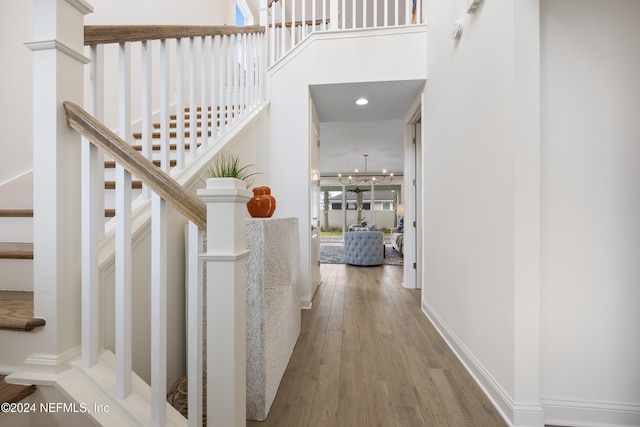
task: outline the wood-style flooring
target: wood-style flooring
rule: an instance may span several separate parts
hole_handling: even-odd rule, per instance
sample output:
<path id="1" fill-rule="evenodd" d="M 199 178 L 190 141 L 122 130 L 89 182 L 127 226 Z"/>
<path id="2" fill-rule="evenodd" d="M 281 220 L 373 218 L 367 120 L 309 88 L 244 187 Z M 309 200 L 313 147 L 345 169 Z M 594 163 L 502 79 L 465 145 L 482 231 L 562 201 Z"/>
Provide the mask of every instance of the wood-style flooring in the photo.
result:
<path id="1" fill-rule="evenodd" d="M 321 268 L 322 282 L 314 297 L 312 310 L 303 310 L 301 333 L 266 422 L 247 421 L 247 426 L 340 427 L 375 426 L 447 426 L 454 427 L 477 426 L 497 427 L 507 425 L 441 338 L 420 309 L 420 290 L 405 290 L 402 285 L 402 266 L 357 267 L 337 264 L 323 264 Z"/>

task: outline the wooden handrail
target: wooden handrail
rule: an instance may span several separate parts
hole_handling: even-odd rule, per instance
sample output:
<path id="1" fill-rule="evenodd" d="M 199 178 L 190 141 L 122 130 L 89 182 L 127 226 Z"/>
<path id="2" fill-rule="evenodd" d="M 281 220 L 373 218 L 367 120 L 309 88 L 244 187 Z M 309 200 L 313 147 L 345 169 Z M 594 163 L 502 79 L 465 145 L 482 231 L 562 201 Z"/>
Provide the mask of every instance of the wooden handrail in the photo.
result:
<path id="1" fill-rule="evenodd" d="M 206 205 L 199 199 L 147 159 L 96 119 L 79 106 L 66 100 L 64 106 L 68 125 L 103 150 L 118 163 L 164 199 L 172 206 L 201 229 L 206 231 Z"/>
<path id="2" fill-rule="evenodd" d="M 105 44 L 127 42 L 133 42 L 177 38 L 212 36 L 222 35 L 241 34 L 260 33 L 265 31 L 264 27 L 256 25 L 248 26 L 194 26 L 172 25 L 136 25 L 132 26 L 112 25 L 107 25 L 103 26 L 84 26 L 84 44 L 88 46 L 99 44 Z"/>
<path id="3" fill-rule="evenodd" d="M 279 1 L 280 0 L 269 0 L 268 4 L 268 8 L 271 8 L 274 2 L 275 3 Z"/>

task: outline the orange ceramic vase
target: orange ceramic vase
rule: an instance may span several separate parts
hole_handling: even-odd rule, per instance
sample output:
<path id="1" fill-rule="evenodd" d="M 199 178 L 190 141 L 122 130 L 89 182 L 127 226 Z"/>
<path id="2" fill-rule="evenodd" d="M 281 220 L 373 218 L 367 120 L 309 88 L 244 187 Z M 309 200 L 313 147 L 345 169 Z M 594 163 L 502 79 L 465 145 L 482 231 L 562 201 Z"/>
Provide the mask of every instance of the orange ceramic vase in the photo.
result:
<path id="1" fill-rule="evenodd" d="M 276 200 L 274 196 L 271 193 L 270 187 L 266 186 L 262 186 L 264 187 L 260 187 L 264 190 L 265 197 L 266 196 L 270 199 L 271 207 L 270 205 L 270 210 L 268 214 L 268 218 L 272 216 L 276 208 Z"/>
<path id="2" fill-rule="evenodd" d="M 262 187 L 258 187 L 253 189 L 254 197 L 250 199 L 247 205 L 248 210 L 252 218 L 265 218 L 269 217 L 269 213 L 271 209 L 271 201 L 269 197 L 265 195 L 265 191 Z"/>

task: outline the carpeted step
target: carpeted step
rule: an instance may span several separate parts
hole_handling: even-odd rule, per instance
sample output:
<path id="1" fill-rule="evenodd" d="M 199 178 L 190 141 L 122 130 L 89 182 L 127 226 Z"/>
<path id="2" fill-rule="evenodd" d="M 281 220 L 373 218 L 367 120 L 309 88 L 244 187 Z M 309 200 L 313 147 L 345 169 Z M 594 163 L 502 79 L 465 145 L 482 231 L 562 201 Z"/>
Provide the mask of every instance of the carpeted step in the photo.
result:
<path id="1" fill-rule="evenodd" d="M 32 394 L 35 390 L 36 386 L 28 386 L 11 384 L 5 383 L 5 375 L 0 375 L 0 403 L 15 403 L 19 402 L 27 397 Z"/>
<path id="2" fill-rule="evenodd" d="M 45 320 L 41 318 L 33 318 L 34 312 L 33 292 L 19 291 L 0 291 L 0 329 L 22 331 L 30 331 L 37 327 L 45 325 Z"/>

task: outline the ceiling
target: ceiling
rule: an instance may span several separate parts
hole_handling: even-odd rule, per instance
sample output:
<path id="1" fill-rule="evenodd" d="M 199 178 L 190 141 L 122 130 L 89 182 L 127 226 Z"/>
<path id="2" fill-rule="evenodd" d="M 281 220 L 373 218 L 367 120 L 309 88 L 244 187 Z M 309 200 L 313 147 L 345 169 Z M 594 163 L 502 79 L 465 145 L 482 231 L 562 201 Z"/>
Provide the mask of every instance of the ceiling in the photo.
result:
<path id="1" fill-rule="evenodd" d="M 355 168 L 364 172 L 364 154 L 368 154 L 368 172 L 379 173 L 384 169 L 395 174 L 401 175 L 403 170 L 404 121 L 409 109 L 424 85 L 424 80 L 407 80 L 403 81 L 370 82 L 339 84 L 314 85 L 310 86 L 311 95 L 321 124 L 320 131 L 320 163 L 321 175 L 344 173 L 352 173 Z M 354 103 L 360 97 L 366 97 L 370 102 L 364 106 L 359 106 Z"/>

